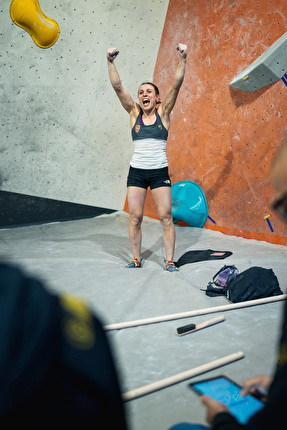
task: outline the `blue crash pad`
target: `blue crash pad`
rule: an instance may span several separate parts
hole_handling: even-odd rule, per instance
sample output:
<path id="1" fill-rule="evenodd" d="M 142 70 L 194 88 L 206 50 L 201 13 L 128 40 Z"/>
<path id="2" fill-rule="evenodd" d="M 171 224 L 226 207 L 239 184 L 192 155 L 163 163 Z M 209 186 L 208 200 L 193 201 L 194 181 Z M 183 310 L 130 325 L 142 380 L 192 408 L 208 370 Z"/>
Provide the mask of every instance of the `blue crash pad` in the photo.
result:
<path id="1" fill-rule="evenodd" d="M 182 221 L 188 224 L 189 226 L 202 228 L 204 225 L 208 216 L 208 208 L 206 199 L 204 194 L 200 186 L 194 182 L 186 180 L 178 182 L 172 185 L 171 189 L 172 193 L 172 214 L 174 223 Z"/>

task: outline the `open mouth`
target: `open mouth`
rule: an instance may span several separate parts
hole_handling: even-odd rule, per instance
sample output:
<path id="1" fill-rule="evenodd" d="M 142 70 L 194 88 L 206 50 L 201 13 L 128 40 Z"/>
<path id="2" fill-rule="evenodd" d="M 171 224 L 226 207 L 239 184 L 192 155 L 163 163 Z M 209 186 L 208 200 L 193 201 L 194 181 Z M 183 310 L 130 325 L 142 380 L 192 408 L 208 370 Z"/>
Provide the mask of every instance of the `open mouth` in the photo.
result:
<path id="1" fill-rule="evenodd" d="M 144 101 L 142 102 L 144 106 L 145 106 L 150 103 L 150 100 L 146 98 L 142 100 Z"/>

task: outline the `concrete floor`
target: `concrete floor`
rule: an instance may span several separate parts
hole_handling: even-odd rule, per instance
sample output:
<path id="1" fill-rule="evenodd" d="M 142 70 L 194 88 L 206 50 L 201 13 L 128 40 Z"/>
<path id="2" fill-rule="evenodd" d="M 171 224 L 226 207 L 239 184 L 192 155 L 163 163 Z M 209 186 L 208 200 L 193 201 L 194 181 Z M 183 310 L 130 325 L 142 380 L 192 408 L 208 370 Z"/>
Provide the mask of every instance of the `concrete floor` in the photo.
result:
<path id="1" fill-rule="evenodd" d="M 224 264 L 234 264 L 241 272 L 253 266 L 272 268 L 278 279 L 282 292 L 287 293 L 286 267 L 287 247 L 229 236 L 205 229 L 176 226 L 177 240 L 175 261 L 187 250 L 205 250 L 232 251 L 233 255 L 224 260 L 203 261 L 182 266 L 178 273 L 169 273 L 163 270 L 164 252 L 161 227 L 158 221 L 145 217 L 143 225 L 143 269 L 129 270 L 124 267 L 131 258 L 128 235 L 128 214 L 120 212 L 89 219 L 5 229 L 0 230 L 1 259 L 22 268 L 27 273 L 41 279 L 50 290 L 58 292 L 69 292 L 84 298 L 106 325 L 114 323 L 184 312 L 229 304 L 224 297 L 210 298 L 202 290 Z M 225 374 L 240 383 L 246 378 L 255 374 L 272 372 L 276 363 L 277 349 L 283 301 L 218 313 L 107 332 L 114 354 L 123 393 L 177 374 L 241 350 L 246 356 L 240 360 L 204 374 L 196 379 Z M 184 421 L 205 424 L 204 410 L 197 396 L 187 387 L 191 379 L 124 403 L 131 430 L 165 430 L 174 424 Z M 193 322 L 197 324 L 223 314 L 226 321 L 195 333 L 181 337 L 175 335 L 177 327 Z"/>

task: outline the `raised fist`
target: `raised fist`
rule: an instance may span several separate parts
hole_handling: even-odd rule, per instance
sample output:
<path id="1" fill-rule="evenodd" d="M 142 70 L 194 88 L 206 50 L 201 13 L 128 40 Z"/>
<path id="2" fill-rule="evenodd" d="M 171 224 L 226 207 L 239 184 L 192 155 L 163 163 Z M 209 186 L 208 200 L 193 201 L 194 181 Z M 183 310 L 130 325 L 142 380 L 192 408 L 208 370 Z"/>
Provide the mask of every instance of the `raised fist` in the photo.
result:
<path id="1" fill-rule="evenodd" d="M 109 62 L 113 62 L 115 58 L 116 58 L 119 53 L 119 50 L 117 48 L 113 47 L 114 48 L 109 48 L 107 51 L 107 59 Z"/>
<path id="2" fill-rule="evenodd" d="M 183 44 L 180 43 L 177 47 L 176 49 L 178 50 L 179 54 L 182 58 L 186 58 L 187 54 L 187 45 Z"/>

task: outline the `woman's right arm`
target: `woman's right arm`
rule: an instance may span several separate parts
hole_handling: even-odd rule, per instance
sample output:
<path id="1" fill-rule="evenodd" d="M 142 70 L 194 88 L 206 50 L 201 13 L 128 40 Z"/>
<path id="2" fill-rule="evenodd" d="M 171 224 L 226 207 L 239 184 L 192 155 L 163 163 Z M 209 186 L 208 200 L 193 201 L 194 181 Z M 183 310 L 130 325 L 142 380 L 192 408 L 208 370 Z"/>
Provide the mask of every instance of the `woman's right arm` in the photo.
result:
<path id="1" fill-rule="evenodd" d="M 119 53 L 119 50 L 116 48 L 110 48 L 107 52 L 107 56 L 108 70 L 110 81 L 121 103 L 124 108 L 132 117 L 136 117 L 138 113 L 137 103 L 135 103 L 133 99 L 129 93 L 123 88 L 120 77 L 114 62 L 115 59 Z"/>

